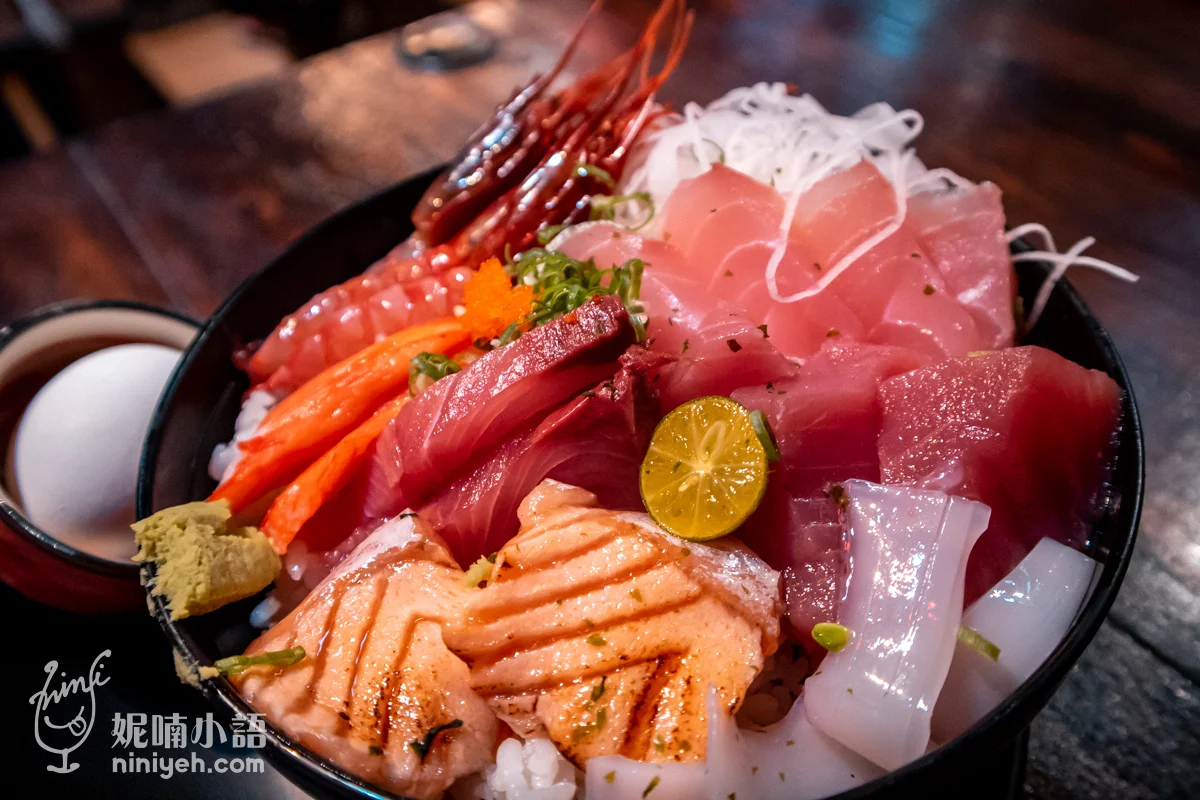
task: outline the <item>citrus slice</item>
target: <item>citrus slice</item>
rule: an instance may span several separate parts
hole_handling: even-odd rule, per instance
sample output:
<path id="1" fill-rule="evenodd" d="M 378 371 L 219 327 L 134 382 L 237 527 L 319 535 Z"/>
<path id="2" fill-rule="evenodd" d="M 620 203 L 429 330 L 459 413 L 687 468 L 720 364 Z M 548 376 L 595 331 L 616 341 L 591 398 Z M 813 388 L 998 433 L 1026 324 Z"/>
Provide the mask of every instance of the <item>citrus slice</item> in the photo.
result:
<path id="1" fill-rule="evenodd" d="M 640 486 L 643 502 L 654 521 L 671 533 L 689 541 L 709 540 L 731 533 L 753 512 L 762 499 L 768 481 L 768 453 L 746 408 L 727 397 L 711 396 L 692 400 L 671 411 L 656 427 L 640 473 Z"/>

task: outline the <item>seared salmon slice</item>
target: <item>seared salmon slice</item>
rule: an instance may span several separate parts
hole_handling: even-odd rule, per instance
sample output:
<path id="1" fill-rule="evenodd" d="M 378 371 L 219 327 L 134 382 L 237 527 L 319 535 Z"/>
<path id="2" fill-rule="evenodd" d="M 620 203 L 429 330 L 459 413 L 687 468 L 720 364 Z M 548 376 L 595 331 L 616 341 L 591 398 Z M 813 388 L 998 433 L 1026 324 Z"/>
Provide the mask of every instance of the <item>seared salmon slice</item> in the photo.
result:
<path id="1" fill-rule="evenodd" d="M 780 616 L 779 575 L 744 546 L 731 538 L 715 545 L 689 543 L 663 532 L 644 514 L 601 510 L 590 492 L 546 480 L 525 499 L 520 510 L 521 532 L 499 552 L 487 587 L 469 597 L 461 624 L 445 630 L 448 646 L 471 666 L 471 685 L 514 730 L 525 737 L 545 733 L 576 766 L 595 756 L 618 754 L 644 761 L 693 761 L 705 758 L 706 694 L 711 684 L 731 713 L 738 707 L 765 658 L 777 648 Z"/>
<path id="2" fill-rule="evenodd" d="M 290 738 L 365 780 L 410 798 L 438 798 L 459 777 L 476 771 L 491 762 L 499 724 L 486 703 L 471 690 L 468 666 L 445 647 L 442 628 L 461 615 L 469 594 L 464 575 L 439 539 L 414 515 L 390 520 L 373 533 L 286 618 L 251 644 L 248 655 L 303 645 L 307 655 L 297 666 L 283 668 L 254 667 L 232 679 L 245 699 Z"/>

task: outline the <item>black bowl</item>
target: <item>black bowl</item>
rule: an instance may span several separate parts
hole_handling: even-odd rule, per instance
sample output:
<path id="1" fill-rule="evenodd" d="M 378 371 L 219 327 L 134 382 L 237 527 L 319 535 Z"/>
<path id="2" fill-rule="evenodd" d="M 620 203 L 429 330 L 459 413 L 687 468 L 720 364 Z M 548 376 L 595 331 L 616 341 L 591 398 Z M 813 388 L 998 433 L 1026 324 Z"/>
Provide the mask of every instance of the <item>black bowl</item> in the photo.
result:
<path id="1" fill-rule="evenodd" d="M 206 467 L 213 447 L 229 438 L 248 379 L 232 365 L 230 355 L 237 345 L 267 336 L 277 321 L 323 289 L 358 274 L 412 231 L 409 215 L 434 173 L 428 173 L 360 202 L 319 225 L 242 286 L 213 314 L 182 360 L 165 391 L 151 425 L 143 455 L 137 496 L 139 518 L 159 509 L 205 497 L 214 488 Z M 959 784 L 971 772 L 977 782 L 981 760 L 1010 751 L 1096 633 L 1113 602 L 1132 555 L 1141 506 L 1144 479 L 1142 433 L 1128 375 L 1108 335 L 1070 284 L 1061 280 L 1053 292 L 1041 322 L 1025 342 L 1044 346 L 1083 366 L 1107 372 L 1124 390 L 1123 420 L 1110 506 L 1095 528 L 1088 553 L 1104 565 L 1100 577 L 1075 624 L 1044 664 L 1011 696 L 968 732 L 928 755 L 869 784 L 839 795 L 839 799 L 905 796 L 914 791 Z M 211 664 L 216 658 L 241 652 L 257 634 L 248 623 L 249 612 L 260 598 L 251 598 L 197 618 L 172 623 L 160 600 L 154 599 L 155 612 L 172 645 L 188 664 Z M 361 781 L 268 727 L 268 756 L 274 765 L 305 790 L 322 797 L 367 798 L 394 797 Z M 252 712 L 226 680 L 204 681 L 203 692 L 225 714 Z M 1028 307 L 1048 268 L 1041 264 L 1023 264 L 1018 267 L 1020 292 Z"/>

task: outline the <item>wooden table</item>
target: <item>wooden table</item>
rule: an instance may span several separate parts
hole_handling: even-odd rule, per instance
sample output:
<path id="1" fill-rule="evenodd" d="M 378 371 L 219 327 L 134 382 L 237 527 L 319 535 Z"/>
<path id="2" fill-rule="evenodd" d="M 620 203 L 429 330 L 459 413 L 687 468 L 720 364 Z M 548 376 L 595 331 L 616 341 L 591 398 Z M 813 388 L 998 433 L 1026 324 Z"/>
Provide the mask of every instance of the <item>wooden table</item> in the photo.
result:
<path id="1" fill-rule="evenodd" d="M 1116 606 L 1094 642 L 1033 728 L 1026 789 L 1036 797 L 1200 797 L 1200 132 L 1200 11 L 1183 3 L 1065 0 L 1040 7 L 1008 0 L 792 3 L 715 0 L 700 7 L 689 52 L 663 95 L 668 101 L 702 100 L 755 80 L 783 80 L 798 85 L 841 114 L 877 100 L 922 111 L 928 125 L 918 147 L 924 161 L 1002 185 L 1010 223 L 1044 221 L 1066 242 L 1091 233 L 1101 240 L 1094 252 L 1142 274 L 1135 287 L 1081 270 L 1072 277 L 1113 335 L 1130 369 L 1145 424 L 1149 485 L 1137 554 Z M 414 73 L 397 62 L 390 33 L 306 61 L 285 77 L 192 109 L 120 121 L 52 153 L 0 167 L 0 324 L 51 300 L 82 296 L 135 297 L 203 316 L 230 290 L 316 221 L 375 190 L 447 159 L 497 101 L 552 60 L 587 6 L 581 1 L 519 0 L 489 7 L 489 22 L 505 31 L 498 55 L 485 65 L 446 75 Z M 611 2 L 584 51 L 594 61 L 629 42 L 648 11 L 643 3 Z"/>

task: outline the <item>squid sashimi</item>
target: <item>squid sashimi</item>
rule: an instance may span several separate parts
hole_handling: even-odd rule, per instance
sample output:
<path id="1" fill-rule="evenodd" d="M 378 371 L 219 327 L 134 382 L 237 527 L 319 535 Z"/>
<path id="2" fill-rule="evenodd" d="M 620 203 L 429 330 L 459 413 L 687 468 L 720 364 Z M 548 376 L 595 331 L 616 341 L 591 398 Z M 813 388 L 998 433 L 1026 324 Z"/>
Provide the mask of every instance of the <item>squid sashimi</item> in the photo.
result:
<path id="1" fill-rule="evenodd" d="M 963 624 L 998 647 L 998 659 L 980 658 L 980 654 L 964 643 L 958 643 L 943 690 L 933 711 L 932 730 L 934 740 L 944 744 L 962 733 L 1011 695 L 1050 655 L 1068 631 L 1086 597 L 1098 564 L 1092 558 L 1048 538 L 1041 540 L 1014 571 L 963 612 Z"/>
<path id="2" fill-rule="evenodd" d="M 877 481 L 880 475 L 878 441 L 883 416 L 877 392 L 882 381 L 929 363 L 929 358 L 918 351 L 875 345 L 831 343 L 804 363 L 795 378 L 784 377 L 733 391 L 732 397 L 747 407 L 764 411 L 778 440 L 781 457 L 775 480 L 781 481 L 788 494 L 799 497 L 820 496 L 829 483 L 855 478 Z"/>
<path id="3" fill-rule="evenodd" d="M 739 729 L 733 718 L 717 705 L 715 694 L 709 694 L 708 757 L 704 763 L 644 763 L 620 756 L 601 756 L 588 762 L 586 793 L 588 800 L 623 800 L 641 795 L 654 779 L 653 796 L 684 800 L 727 800 L 742 797 L 758 800 L 816 800 L 866 783 L 883 775 L 885 771 L 818 731 L 805 716 L 803 700 L 797 700 L 783 720 L 762 730 Z"/>
<path id="4" fill-rule="evenodd" d="M 851 632 L 847 646 L 826 656 L 819 671 L 806 681 L 803 698 L 807 717 L 818 730 L 886 770 L 896 769 L 924 754 L 930 742 L 931 713 L 950 666 L 962 613 L 964 579 L 970 550 L 987 526 L 989 512 L 987 506 L 938 492 L 855 481 L 846 482 L 850 576 L 839 622 Z"/>
<path id="5" fill-rule="evenodd" d="M 636 355 L 622 356 L 622 369 L 613 377 L 552 412 L 531 432 L 521 432 L 465 469 L 463 475 L 444 486 L 421 510 L 421 515 L 439 531 L 460 563 L 468 565 L 484 554 L 494 553 L 517 533 L 517 509 L 522 500 L 547 477 L 592 491 L 607 509 L 641 510 L 637 472 L 659 415 L 657 402 L 647 384 L 647 361 Z"/>
<path id="6" fill-rule="evenodd" d="M 447 478 L 481 452 L 497 445 L 508 436 L 558 406 L 563 400 L 615 373 L 618 358 L 637 339 L 625 307 L 618 297 L 609 295 L 588 302 L 571 314 L 528 332 L 509 345 L 490 352 L 466 369 L 439 380 L 400 411 L 379 438 L 371 471 L 367 513 L 377 518 L 389 516 L 408 506 L 418 506 Z"/>
<path id="7" fill-rule="evenodd" d="M 548 735 L 562 753 L 579 766 L 596 755 L 622 755 L 651 762 L 703 760 L 706 753 L 706 694 L 715 685 L 721 710 L 735 712 L 766 657 L 776 650 L 779 632 L 778 574 L 742 545 L 733 541 L 710 545 L 680 541 L 661 530 L 643 513 L 618 513 L 598 507 L 594 494 L 549 480 L 530 493 L 520 509 L 522 532 L 500 550 L 486 588 L 472 596 L 460 625 L 447 635 L 450 648 L 471 664 L 472 686 L 520 736 Z"/>
<path id="8" fill-rule="evenodd" d="M 247 656 L 301 645 L 307 655 L 301 664 L 288 668 L 254 666 L 232 679 L 242 696 L 287 736 L 352 773 L 397 794 L 431 800 L 439 798 L 454 781 L 489 764 L 499 724 L 483 700 L 471 691 L 467 665 L 448 650 L 442 638 L 443 627 L 460 617 L 469 595 L 463 575 L 435 534 L 420 520 L 408 515 L 382 524 L 286 618 L 249 645 Z M 412 743 L 423 743 L 438 726 L 451 726 L 433 737 L 423 755 Z"/>
<path id="9" fill-rule="evenodd" d="M 908 222 L 925 252 L 931 257 L 945 281 L 947 288 L 971 314 L 981 337 L 989 349 L 1011 347 L 1014 342 L 1013 304 L 1016 298 L 1016 276 L 1011 264 L 1009 246 L 1005 236 L 1005 217 L 999 188 L 989 182 L 970 187 L 960 187 L 944 192 L 923 192 L 908 198 Z"/>
<path id="10" fill-rule="evenodd" d="M 807 717 L 804 697 L 795 702 L 784 719 L 762 731 L 739 730 L 731 716 L 713 714 L 710 723 L 710 740 L 722 746 L 712 748 L 708 763 L 708 800 L 728 800 L 730 796 L 753 798 L 757 800 L 816 800 L 866 783 L 884 774 L 884 770 L 820 731 Z"/>
<path id="11" fill-rule="evenodd" d="M 882 482 L 922 486 L 977 500 L 992 507 L 992 524 L 971 555 L 965 602 L 972 603 L 1004 578 L 1042 538 L 1050 537 L 1076 548 L 1083 545 L 1104 508 L 1121 412 L 1121 390 L 1105 373 L 1087 369 L 1043 348 L 1027 346 L 979 354 L 918 369 L 885 381 L 879 389 L 884 416 L 879 445 Z"/>

